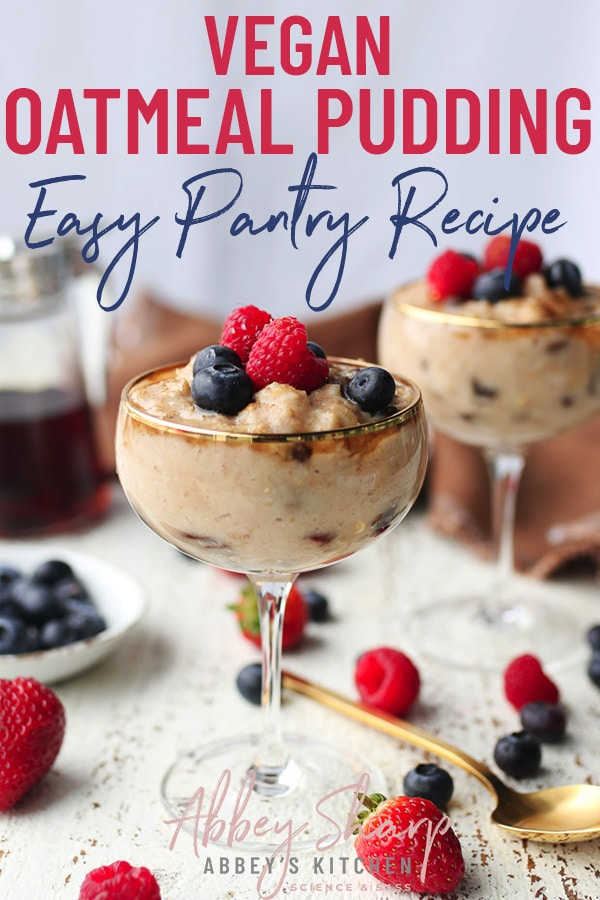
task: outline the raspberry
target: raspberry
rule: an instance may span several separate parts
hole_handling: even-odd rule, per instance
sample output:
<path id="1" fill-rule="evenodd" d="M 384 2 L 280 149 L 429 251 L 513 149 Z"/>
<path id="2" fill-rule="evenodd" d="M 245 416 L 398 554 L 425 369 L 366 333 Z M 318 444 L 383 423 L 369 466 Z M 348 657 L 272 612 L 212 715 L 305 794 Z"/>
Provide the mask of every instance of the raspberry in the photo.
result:
<path id="1" fill-rule="evenodd" d="M 256 339 L 262 330 L 272 319 L 271 315 L 253 305 L 247 305 L 233 310 L 225 319 L 222 330 L 220 344 L 236 352 L 244 365 L 247 361 L 252 347 Z"/>
<path id="2" fill-rule="evenodd" d="M 431 296 L 434 301 L 441 301 L 450 297 L 465 298 L 470 296 L 472 287 L 479 270 L 478 264 L 473 258 L 451 250 L 447 250 L 434 259 L 427 272 L 426 277 Z"/>
<path id="3" fill-rule="evenodd" d="M 520 240 L 516 248 L 512 266 L 512 270 L 521 280 L 533 273 L 539 272 L 542 266 L 542 253 L 537 244 L 524 240 Z M 483 268 L 488 271 L 498 268 L 504 269 L 507 267 L 510 253 L 511 238 L 504 235 L 498 235 L 489 242 L 484 251 L 483 262 Z"/>
<path id="4" fill-rule="evenodd" d="M 145 867 L 134 868 L 127 861 L 117 861 L 108 865 L 100 867 L 89 872 L 81 886 L 79 900 L 161 900 L 160 890 L 154 875 Z"/>
<path id="5" fill-rule="evenodd" d="M 403 715 L 417 699 L 420 688 L 420 676 L 417 668 L 407 656 L 398 650 L 386 646 L 364 652 L 358 660 L 355 669 L 355 683 L 362 701 L 377 708 L 397 716 Z"/>
<path id="6" fill-rule="evenodd" d="M 276 319 L 266 325 L 256 340 L 251 350 L 246 369 L 257 390 L 273 382 L 284 383 L 305 391 L 310 391 L 322 385 L 328 376 L 329 368 L 327 360 L 317 356 L 311 348 L 307 346 L 307 335 L 305 326 L 294 317 L 290 316 Z"/>
<path id="7" fill-rule="evenodd" d="M 542 701 L 555 704 L 559 702 L 559 690 L 552 680 L 544 672 L 540 660 L 531 654 L 524 654 L 512 660 L 504 671 L 504 691 L 507 699 L 518 711 L 528 703 Z"/>

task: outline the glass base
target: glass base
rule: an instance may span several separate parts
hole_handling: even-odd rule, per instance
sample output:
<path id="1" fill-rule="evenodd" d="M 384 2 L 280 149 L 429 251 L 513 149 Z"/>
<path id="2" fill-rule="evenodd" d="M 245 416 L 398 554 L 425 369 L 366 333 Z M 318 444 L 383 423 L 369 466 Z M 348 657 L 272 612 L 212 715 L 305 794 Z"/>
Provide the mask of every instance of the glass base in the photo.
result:
<path id="1" fill-rule="evenodd" d="M 580 624 L 567 611 L 545 600 L 527 596 L 514 596 L 511 601 L 497 599 L 485 600 L 480 596 L 449 598 L 427 606 L 412 614 L 409 624 L 409 633 L 419 651 L 440 663 L 466 669 L 501 671 L 514 657 L 527 653 L 538 656 L 548 671 L 574 662 L 581 654 L 583 642 Z"/>
<path id="2" fill-rule="evenodd" d="M 196 852 L 214 845 L 240 851 L 285 854 L 314 850 L 324 852 L 353 839 L 351 824 L 362 804 L 355 798 L 358 792 L 385 792 L 387 787 L 384 776 L 369 761 L 351 757 L 334 747 L 318 741 L 290 736 L 284 738 L 291 757 L 281 769 L 258 773 L 251 767 L 261 736 L 251 735 L 243 738 L 227 740 L 204 746 L 177 759 L 165 774 L 161 786 L 161 797 L 172 818 L 167 821 L 173 828 L 172 845 L 180 830 L 192 833 Z"/>

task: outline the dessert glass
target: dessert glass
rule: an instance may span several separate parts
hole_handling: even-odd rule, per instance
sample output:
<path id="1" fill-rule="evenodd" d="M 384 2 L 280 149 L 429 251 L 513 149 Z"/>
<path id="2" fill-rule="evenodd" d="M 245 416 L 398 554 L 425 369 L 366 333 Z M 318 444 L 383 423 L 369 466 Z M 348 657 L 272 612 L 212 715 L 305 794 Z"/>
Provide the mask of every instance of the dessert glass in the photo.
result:
<path id="1" fill-rule="evenodd" d="M 334 563 L 353 554 L 399 523 L 409 511 L 422 485 L 426 466 L 427 432 L 419 389 L 412 382 L 397 376 L 394 408 L 364 424 L 308 433 L 251 433 L 206 427 L 211 415 L 199 425 L 174 415 L 168 404 L 163 414 L 148 411 L 135 399 L 139 390 L 173 380 L 180 366 L 166 366 L 132 380 L 123 391 L 117 428 L 117 472 L 126 495 L 134 510 L 156 533 L 178 549 L 203 562 L 249 576 L 258 597 L 261 628 L 263 675 L 262 701 L 263 727 L 261 735 L 221 740 L 182 756 L 170 767 L 162 783 L 163 800 L 176 819 L 183 817 L 201 791 L 207 805 L 210 788 L 219 783 L 221 818 L 245 797 L 244 819 L 254 824 L 265 820 L 294 823 L 294 847 L 311 846 L 327 831 L 327 822 L 316 808 L 321 798 L 342 785 L 353 785 L 366 767 L 323 741 L 282 736 L 280 721 L 281 635 L 286 599 L 297 574 Z M 282 843 L 282 835 L 251 833 L 230 840 L 239 849 L 275 849 Z M 361 363 L 332 359 L 329 364 L 351 375 Z M 340 812 L 345 817 L 351 805 L 346 793 Z"/>
<path id="2" fill-rule="evenodd" d="M 493 305 L 485 301 L 470 301 L 449 307 L 426 302 L 424 282 L 415 282 L 396 291 L 387 301 L 380 324 L 378 355 L 383 367 L 400 367 L 421 386 L 429 425 L 461 442 L 482 449 L 491 480 L 493 545 L 496 564 L 491 584 L 477 596 L 447 599 L 420 609 L 411 620 L 411 632 L 425 653 L 454 664 L 477 668 L 495 668 L 519 653 L 539 651 L 553 660 L 562 660 L 582 644 L 577 624 L 565 610 L 541 597 L 532 580 L 518 577 L 514 568 L 513 541 L 517 492 L 529 445 L 549 438 L 580 424 L 600 410 L 600 293 L 590 288 L 585 297 L 565 304 L 565 311 L 554 307 L 545 318 L 516 298 Z"/>

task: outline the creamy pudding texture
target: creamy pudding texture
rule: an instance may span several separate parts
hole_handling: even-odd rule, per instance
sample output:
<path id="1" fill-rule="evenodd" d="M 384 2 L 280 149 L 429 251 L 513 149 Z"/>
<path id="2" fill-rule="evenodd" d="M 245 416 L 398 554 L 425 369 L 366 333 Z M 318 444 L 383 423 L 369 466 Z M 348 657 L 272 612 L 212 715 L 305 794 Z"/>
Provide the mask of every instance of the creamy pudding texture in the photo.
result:
<path id="1" fill-rule="evenodd" d="M 143 377 L 130 387 L 128 403 L 121 406 L 116 468 L 133 509 L 160 535 L 185 552 L 214 565 L 247 573 L 278 574 L 303 571 L 326 565 L 352 554 L 400 521 L 412 505 L 422 483 L 426 462 L 426 437 L 418 388 L 399 378 L 394 402 L 380 415 L 371 416 L 343 396 L 339 384 L 357 368 L 333 363 L 329 382 L 309 394 L 284 384 L 271 384 L 257 393 L 254 401 L 233 417 L 198 409 L 190 397 L 191 366 L 167 367 Z"/>
<path id="2" fill-rule="evenodd" d="M 459 441 L 483 447 L 516 447 L 542 440 L 579 424 L 600 410 L 600 289 L 588 287 L 581 297 L 571 298 L 563 288 L 548 288 L 542 276 L 534 273 L 525 280 L 523 295 L 493 303 L 485 300 L 433 303 L 425 280 L 400 288 L 385 306 L 379 336 L 380 364 L 406 372 L 422 389 L 427 414 L 432 424 Z"/>

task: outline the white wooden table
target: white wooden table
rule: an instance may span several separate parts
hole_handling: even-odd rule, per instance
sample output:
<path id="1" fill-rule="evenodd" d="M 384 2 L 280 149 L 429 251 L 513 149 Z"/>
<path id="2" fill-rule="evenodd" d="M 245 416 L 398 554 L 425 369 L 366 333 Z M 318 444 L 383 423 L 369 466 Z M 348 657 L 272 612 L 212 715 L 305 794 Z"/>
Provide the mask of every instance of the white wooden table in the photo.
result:
<path id="1" fill-rule="evenodd" d="M 155 871 L 164 900 L 220 900 L 257 897 L 257 861 L 214 847 L 195 855 L 191 837 L 183 832 L 170 850 L 172 831 L 159 797 L 159 782 L 166 765 L 180 749 L 189 748 L 216 735 L 256 730 L 261 714 L 237 694 L 234 677 L 241 666 L 258 658 L 256 650 L 238 634 L 233 615 L 225 607 L 238 593 L 235 579 L 178 555 L 136 520 L 116 487 L 111 516 L 93 531 L 64 540 L 66 547 L 96 555 L 128 569 L 147 587 L 150 603 L 146 617 L 110 657 L 94 669 L 54 687 L 67 708 L 66 739 L 52 772 L 18 809 L 0 817 L 0 897 L 4 900 L 76 900 L 83 877 L 92 868 L 122 858 Z M 449 669 L 422 657 L 407 635 L 406 622 L 409 610 L 439 594 L 442 572 L 445 589 L 462 590 L 483 575 L 486 567 L 454 545 L 431 534 L 417 510 L 399 528 L 350 561 L 304 579 L 328 595 L 336 618 L 329 624 L 312 626 L 305 647 L 284 660 L 289 669 L 353 696 L 353 666 L 358 653 L 370 647 L 389 643 L 408 652 L 419 666 L 423 683 L 421 698 L 410 719 L 489 763 L 497 737 L 517 727 L 516 714 L 503 698 L 499 675 Z M 455 898 L 536 898 L 540 900 L 590 900 L 600 895 L 600 842 L 558 846 L 525 843 L 508 837 L 489 821 L 493 800 L 483 787 L 461 771 L 448 766 L 455 780 L 455 796 L 449 811 L 465 852 L 466 876 Z M 582 658 L 556 673 L 569 714 L 569 738 L 564 745 L 544 748 L 544 768 L 537 778 L 520 786 L 525 790 L 567 782 L 600 781 L 600 691 L 589 682 L 585 673 L 587 652 L 582 638 Z M 295 730 L 310 731 L 369 752 L 399 793 L 404 772 L 424 759 L 422 752 L 343 718 L 298 696 L 287 696 L 282 714 Z M 400 897 L 354 867 L 352 844 L 334 850 L 315 873 L 314 853 L 302 855 L 281 886 L 280 896 Z M 600 592 L 591 579 L 553 587 L 573 594 L 572 607 L 583 628 L 600 618 Z M 3 542 L 0 555 L 10 552 L 10 543 Z"/>

